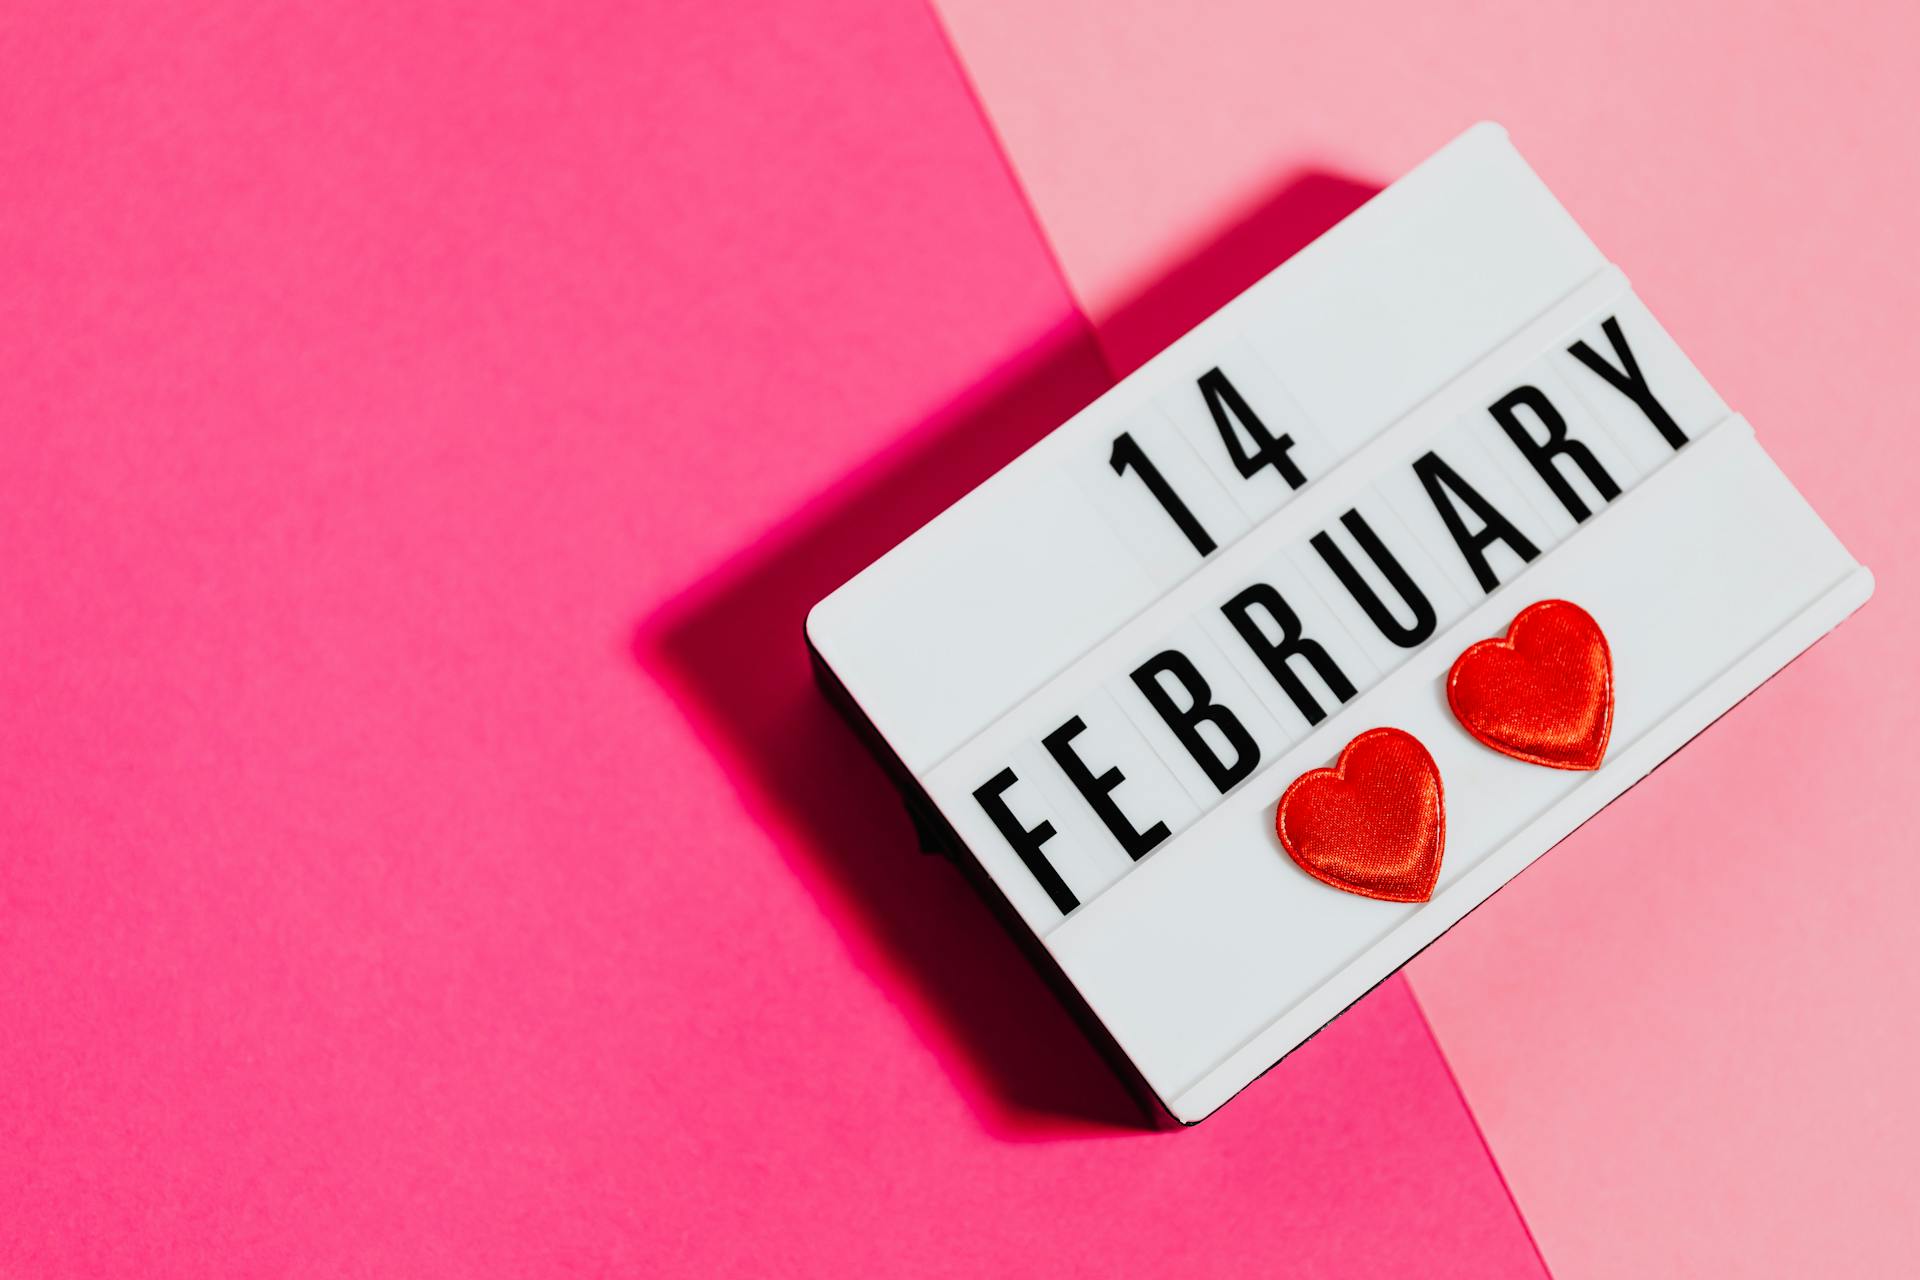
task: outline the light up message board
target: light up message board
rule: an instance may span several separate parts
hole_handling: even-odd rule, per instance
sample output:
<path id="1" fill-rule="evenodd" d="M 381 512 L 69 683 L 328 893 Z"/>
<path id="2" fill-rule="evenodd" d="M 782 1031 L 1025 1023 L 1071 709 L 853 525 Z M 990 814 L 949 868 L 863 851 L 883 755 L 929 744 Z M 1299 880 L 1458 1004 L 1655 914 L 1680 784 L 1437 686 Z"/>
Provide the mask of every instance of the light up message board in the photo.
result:
<path id="1" fill-rule="evenodd" d="M 1873 584 L 1655 319 L 1493 125 L 1463 135 L 1214 315 L 815 607 L 807 633 L 824 677 L 874 737 L 895 772 L 1168 1114 L 1192 1122 L 1214 1110 L 1860 605 Z M 1444 844 L 1429 899 L 1399 903 L 1336 888 L 1275 829 L 1281 794 L 1376 726 L 1402 730 L 1426 749 L 1444 797 Z M 1603 632 L 1612 678 L 1611 728 L 1598 769 L 1547 767 L 1488 747 L 1449 704 L 1448 672 L 1471 644 L 1499 636 L 1531 604 L 1571 601 Z"/>

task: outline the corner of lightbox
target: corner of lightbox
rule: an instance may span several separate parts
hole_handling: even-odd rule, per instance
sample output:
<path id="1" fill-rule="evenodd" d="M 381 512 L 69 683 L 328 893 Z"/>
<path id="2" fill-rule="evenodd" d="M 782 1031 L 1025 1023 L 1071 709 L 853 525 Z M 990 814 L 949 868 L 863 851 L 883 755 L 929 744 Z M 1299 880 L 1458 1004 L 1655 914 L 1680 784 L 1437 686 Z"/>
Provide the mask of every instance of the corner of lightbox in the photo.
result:
<path id="1" fill-rule="evenodd" d="M 1857 588 L 1857 609 L 1873 597 L 1877 588 L 1877 579 L 1870 568 L 1857 562 L 1854 577 Z"/>
<path id="2" fill-rule="evenodd" d="M 822 662 L 827 661 L 822 641 L 823 615 L 843 587 L 837 587 L 817 601 L 809 608 L 803 621 L 802 638 L 810 654 Z"/>

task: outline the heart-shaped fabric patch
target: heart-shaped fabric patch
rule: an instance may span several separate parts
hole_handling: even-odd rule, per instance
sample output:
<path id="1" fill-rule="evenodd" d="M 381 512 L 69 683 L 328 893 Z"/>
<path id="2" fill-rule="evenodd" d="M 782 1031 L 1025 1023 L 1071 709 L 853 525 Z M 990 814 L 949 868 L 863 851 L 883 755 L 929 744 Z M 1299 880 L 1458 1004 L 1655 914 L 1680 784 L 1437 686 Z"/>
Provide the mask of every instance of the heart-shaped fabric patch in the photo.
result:
<path id="1" fill-rule="evenodd" d="M 1432 896 L 1444 849 L 1444 811 L 1440 774 L 1431 756 L 1419 740 L 1402 730 L 1384 727 L 1364 731 L 1346 746 L 1334 767 L 1311 770 L 1292 781 L 1279 802 L 1276 823 L 1279 840 L 1295 863 L 1310 875 L 1335 888 L 1383 901 L 1424 902 Z"/>
<path id="2" fill-rule="evenodd" d="M 1611 655 L 1604 634 L 1589 613 L 1565 600 L 1545 600 L 1529 606 L 1516 616 L 1504 637 L 1472 644 L 1453 664 L 1447 682 L 1447 699 L 1457 719 L 1474 738 L 1495 750 L 1519 760 L 1560 769 L 1593 770 L 1601 765 L 1609 740 L 1614 707 Z"/>

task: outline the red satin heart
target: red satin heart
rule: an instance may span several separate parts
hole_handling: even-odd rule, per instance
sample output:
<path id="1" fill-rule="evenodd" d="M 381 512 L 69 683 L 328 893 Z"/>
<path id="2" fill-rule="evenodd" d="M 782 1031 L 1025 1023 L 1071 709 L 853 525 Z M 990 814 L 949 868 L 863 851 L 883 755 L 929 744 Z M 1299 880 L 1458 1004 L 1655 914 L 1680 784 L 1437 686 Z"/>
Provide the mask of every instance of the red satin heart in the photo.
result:
<path id="1" fill-rule="evenodd" d="M 1334 767 L 1311 770 L 1292 781 L 1279 802 L 1275 826 L 1282 845 L 1302 870 L 1334 888 L 1383 901 L 1424 902 L 1432 896 L 1444 849 L 1444 807 L 1439 772 L 1429 753 L 1415 737 L 1399 729 L 1383 727 L 1364 731 L 1346 746 Z"/>
<path id="2" fill-rule="evenodd" d="M 1469 647 L 1453 664 L 1447 682 L 1448 702 L 1463 727 L 1481 743 L 1519 760 L 1560 769 L 1593 770 L 1601 765 L 1609 740 L 1615 700 L 1610 652 L 1600 626 L 1580 607 L 1564 600 L 1543 600 L 1516 615 L 1504 638 L 1484 640 Z"/>

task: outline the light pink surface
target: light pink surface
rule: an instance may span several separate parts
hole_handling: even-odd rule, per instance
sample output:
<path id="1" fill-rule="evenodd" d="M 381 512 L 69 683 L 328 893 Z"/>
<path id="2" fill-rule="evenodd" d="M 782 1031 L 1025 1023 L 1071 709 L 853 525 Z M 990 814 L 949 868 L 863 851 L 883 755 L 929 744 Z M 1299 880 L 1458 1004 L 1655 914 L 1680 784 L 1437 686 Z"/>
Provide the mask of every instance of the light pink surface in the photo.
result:
<path id="1" fill-rule="evenodd" d="M 0 974 L 0 1270 L 9 1275 L 792 1275 L 1207 1274 L 1540 1276 L 1538 1262 L 1403 983 L 1391 983 L 1198 1133 L 1129 1133 L 1115 1084 L 953 873 L 919 856 L 885 783 L 808 685 L 799 624 L 805 605 L 1109 380 L 927 12 L 912 5 L 829 0 L 798 6 L 388 6 L 304 16 L 227 3 L 158 14 L 52 4 L 12 12 L 0 44 L 0 269 Z"/>
<path id="2" fill-rule="evenodd" d="M 1135 362 L 1168 336 L 1166 313 L 1140 318 L 1129 301 L 1199 246 L 1237 239 L 1301 183 L 1389 179 L 1473 119 L 1497 118 L 1829 521 L 1880 580 L 1866 611 L 1414 962 L 1411 978 L 1556 1277 L 1910 1275 L 1920 1251 L 1920 1105 L 1913 905 L 1920 897 L 1913 780 L 1920 772 L 1914 656 L 1920 571 L 1911 380 L 1920 363 L 1912 232 L 1920 175 L 1911 65 L 1920 12 L 1908 4 L 1832 6 L 1636 3 L 1119 6 L 1075 0 L 1012 9 L 982 0 L 940 0 L 940 8 L 1067 275 L 1118 361 Z M 1220 297 L 1268 266 L 1251 252 Z"/>

